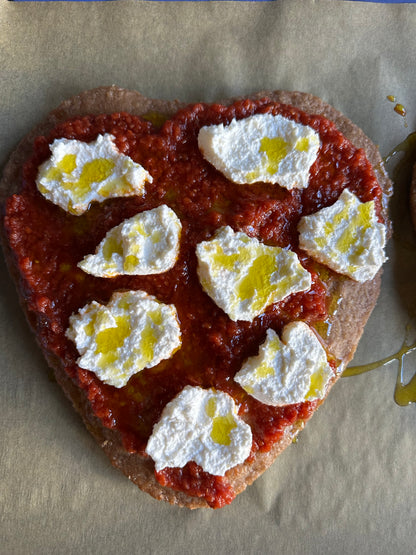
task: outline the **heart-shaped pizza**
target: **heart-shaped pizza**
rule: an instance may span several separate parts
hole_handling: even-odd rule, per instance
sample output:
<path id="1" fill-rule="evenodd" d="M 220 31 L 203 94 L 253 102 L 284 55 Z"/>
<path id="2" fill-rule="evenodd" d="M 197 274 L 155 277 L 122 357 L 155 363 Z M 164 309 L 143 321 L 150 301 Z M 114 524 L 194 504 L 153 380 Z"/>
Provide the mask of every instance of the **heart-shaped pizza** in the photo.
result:
<path id="1" fill-rule="evenodd" d="M 386 203 L 390 185 L 377 149 L 363 132 L 333 108 L 309 94 L 277 91 L 213 104 L 186 105 L 148 99 L 135 92 L 111 87 L 88 91 L 65 102 L 21 143 L 6 166 L 2 183 L 4 249 L 28 319 L 56 378 L 114 465 L 151 496 L 188 507 L 220 507 L 228 503 L 269 466 L 279 453 L 291 442 L 323 400 L 351 358 L 378 295 L 388 227 Z"/>

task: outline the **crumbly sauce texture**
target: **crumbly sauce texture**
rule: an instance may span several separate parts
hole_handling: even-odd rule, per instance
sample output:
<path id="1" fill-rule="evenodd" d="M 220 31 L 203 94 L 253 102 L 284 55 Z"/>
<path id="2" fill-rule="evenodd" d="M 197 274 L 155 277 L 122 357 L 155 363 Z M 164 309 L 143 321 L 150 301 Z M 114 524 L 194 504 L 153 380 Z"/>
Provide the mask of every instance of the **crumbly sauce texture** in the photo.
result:
<path id="1" fill-rule="evenodd" d="M 48 138 L 40 137 L 35 141 L 33 157 L 24 166 L 22 192 L 8 199 L 5 227 L 20 270 L 22 287 L 32 322 L 43 347 L 61 358 L 69 375 L 85 390 L 94 412 L 105 426 L 119 430 L 127 451 L 143 453 L 149 436 L 165 405 L 187 385 L 213 387 L 231 394 L 240 406 L 239 413 L 253 429 L 252 458 L 257 451 L 267 451 L 281 438 L 286 426 L 308 419 L 316 408 L 317 401 L 276 408 L 262 404 L 246 394 L 233 378 L 246 358 L 256 354 L 269 326 L 279 333 L 286 323 L 299 319 L 311 324 L 327 319 L 330 302 L 325 284 L 315 271 L 315 264 L 298 249 L 297 225 L 301 217 L 334 203 L 346 186 L 363 201 L 376 200 L 377 213 L 381 214 L 381 190 L 363 151 L 355 148 L 326 118 L 308 115 L 298 109 L 270 102 L 245 100 L 228 106 L 198 104 L 181 111 L 159 129 L 138 117 L 122 114 L 83 117 L 59 125 Z M 182 334 L 182 347 L 169 359 L 132 377 L 126 386 L 118 390 L 99 381 L 94 374 L 77 366 L 78 354 L 73 344 L 65 337 L 69 316 L 91 301 L 107 303 L 113 292 L 127 289 L 140 289 L 177 308 Z M 211 238 L 217 228 L 227 225 L 271 245 L 289 247 L 299 254 L 300 261 L 312 274 L 312 286 L 309 291 L 295 294 L 270 307 L 252 322 L 233 322 L 203 291 L 197 277 L 195 248 L 198 243 Z M 283 115 L 313 128 L 319 133 L 322 145 L 317 159 L 310 170 L 310 183 L 308 189 L 287 191 L 277 186 L 261 183 L 245 186 L 233 184 L 203 159 L 197 145 L 198 130 L 204 125 L 228 123 L 233 119 L 266 112 Z M 146 185 L 146 196 L 111 200 L 94 205 L 81 217 L 68 214 L 42 197 L 34 185 L 38 166 L 50 156 L 49 145 L 56 138 L 76 139 L 91 142 L 101 133 L 111 133 L 119 150 L 141 164 L 153 176 L 153 182 Z M 164 203 L 175 211 L 183 224 L 179 258 L 174 268 L 160 275 L 99 278 L 84 273 L 76 264 L 86 255 L 93 252 L 108 230 L 141 211 L 151 209 Z M 211 506 L 220 506 L 231 501 L 233 494 L 225 478 L 211 477 L 192 462 L 182 469 L 167 469 L 155 474 L 160 483 L 205 498 Z"/>

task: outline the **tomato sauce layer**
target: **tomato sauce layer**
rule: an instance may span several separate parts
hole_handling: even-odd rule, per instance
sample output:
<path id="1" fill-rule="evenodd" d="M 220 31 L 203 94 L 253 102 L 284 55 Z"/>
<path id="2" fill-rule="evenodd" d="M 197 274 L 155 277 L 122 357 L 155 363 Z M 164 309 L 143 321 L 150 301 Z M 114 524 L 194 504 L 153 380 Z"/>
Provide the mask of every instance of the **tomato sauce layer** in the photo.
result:
<path id="1" fill-rule="evenodd" d="M 317 404 L 310 402 L 279 408 L 264 405 L 248 395 L 232 380 L 245 359 L 257 352 L 269 326 L 279 332 L 286 323 L 299 319 L 311 324 L 327 319 L 329 302 L 326 286 L 319 278 L 312 261 L 298 250 L 297 224 L 302 216 L 334 203 L 346 186 L 363 201 L 374 200 L 380 211 L 381 191 L 363 151 L 356 148 L 338 132 L 333 124 L 321 116 L 312 116 L 292 107 L 263 100 L 238 102 L 230 106 L 196 104 L 181 111 L 159 129 L 143 119 L 125 113 L 77 118 L 60 125 L 48 136 L 35 140 L 33 157 L 24 166 L 22 191 L 8 200 L 5 226 L 21 272 L 21 285 L 31 318 L 43 347 L 61 358 L 69 375 L 85 390 L 94 412 L 105 426 L 119 431 L 126 449 L 143 455 L 149 436 L 165 405 L 187 385 L 211 387 L 230 393 L 239 405 L 239 413 L 253 429 L 252 458 L 257 451 L 267 451 L 281 438 L 286 427 L 310 417 Z M 181 326 L 182 346 L 170 359 L 137 374 L 121 389 L 103 384 L 94 374 L 77 366 L 78 354 L 73 344 L 65 337 L 69 316 L 91 301 L 106 303 L 116 290 L 140 289 L 177 308 Z M 312 288 L 307 292 L 295 294 L 271 306 L 252 322 L 232 321 L 203 291 L 197 278 L 195 247 L 199 242 L 211 238 L 217 228 L 226 225 L 257 238 L 267 244 L 289 247 L 299 254 L 301 262 L 312 273 Z M 204 160 L 197 146 L 198 131 L 204 125 L 226 123 L 257 113 L 281 114 L 314 129 L 319 133 L 322 145 L 311 171 L 308 189 L 288 191 L 277 186 L 260 183 L 244 186 L 233 184 Z M 94 205 L 82 216 L 74 216 L 45 200 L 36 189 L 35 181 L 39 165 L 50 156 L 49 144 L 57 137 L 91 142 L 99 133 L 113 133 L 118 149 L 143 166 L 153 177 L 153 184 L 146 184 L 146 196 L 110 200 Z M 85 273 L 76 266 L 84 256 L 93 252 L 108 230 L 137 213 L 166 203 L 176 212 L 183 225 L 179 259 L 173 269 L 159 275 L 98 278 Z M 232 501 L 233 493 L 226 479 L 210 476 L 193 463 L 182 469 L 167 469 L 155 475 L 161 484 L 205 498 L 213 507 Z"/>

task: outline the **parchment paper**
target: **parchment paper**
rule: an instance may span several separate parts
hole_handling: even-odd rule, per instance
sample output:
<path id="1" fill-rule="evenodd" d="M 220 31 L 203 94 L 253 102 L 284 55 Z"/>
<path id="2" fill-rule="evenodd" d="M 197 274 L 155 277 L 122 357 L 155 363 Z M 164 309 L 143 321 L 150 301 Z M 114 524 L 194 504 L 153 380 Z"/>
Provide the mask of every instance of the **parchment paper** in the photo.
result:
<path id="1" fill-rule="evenodd" d="M 254 553 L 323 554 L 406 554 L 414 552 L 416 514 L 415 431 L 416 404 L 400 408 L 393 400 L 398 361 L 357 377 L 341 379 L 300 437 L 259 480 L 229 506 L 219 511 L 178 509 L 156 501 L 140 491 L 108 463 L 51 377 L 20 312 L 13 285 L 1 260 L 0 319 L 1 382 L 0 395 L 1 435 L 1 552 L 8 554 Z M 271 3 L 205 2 L 165 3 L 132 1 L 73 3 L 16 3 L 0 1 L 1 94 L 0 99 L 0 165 L 4 162 L 21 137 L 63 99 L 84 89 L 111 84 L 137 89 L 147 96 L 190 101 L 215 99 L 267 89 L 294 89 L 312 92 L 334 105 L 364 129 L 386 155 L 416 127 L 416 6 L 349 2 L 283 0 Z M 357 352 L 354 364 L 370 362 L 389 356 L 400 348 L 415 305 L 414 277 L 416 268 L 415 236 L 408 223 L 405 176 L 396 186 L 395 217 L 401 239 L 390 241 L 381 297 Z M 407 109 L 407 126 L 386 97 L 392 93 Z M 408 379 L 414 372 L 416 360 L 407 357 Z M 391 168 L 400 160 L 394 156 Z"/>

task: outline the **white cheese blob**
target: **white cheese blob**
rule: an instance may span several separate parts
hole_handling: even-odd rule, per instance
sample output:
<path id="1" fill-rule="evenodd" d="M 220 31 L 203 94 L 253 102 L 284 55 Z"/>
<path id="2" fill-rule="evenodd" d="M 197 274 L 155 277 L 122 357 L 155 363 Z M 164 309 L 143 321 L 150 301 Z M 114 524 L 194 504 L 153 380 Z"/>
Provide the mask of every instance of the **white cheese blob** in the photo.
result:
<path id="1" fill-rule="evenodd" d="M 315 333 L 304 322 L 292 322 L 283 329 L 281 341 L 274 330 L 268 328 L 265 342 L 260 346 L 259 355 L 248 358 L 234 378 L 248 393 L 261 402 L 268 405 L 279 406 L 302 402 L 308 400 L 320 399 L 324 397 L 328 383 L 333 373 L 328 363 L 325 351 Z"/>
<path id="2" fill-rule="evenodd" d="M 281 248 L 264 245 L 255 238 L 251 238 L 242 232 L 235 232 L 228 226 L 219 229 L 212 239 L 198 244 L 196 250 L 198 261 L 198 273 L 201 284 L 204 290 L 225 313 L 234 321 L 241 320 L 251 321 L 260 314 L 270 305 L 283 299 L 293 293 L 308 290 L 311 285 L 311 274 L 302 267 L 295 252 Z"/>
<path id="3" fill-rule="evenodd" d="M 152 182 L 152 177 L 141 165 L 136 163 L 129 157 L 120 153 L 113 141 L 114 137 L 110 134 L 99 135 L 95 141 L 88 143 L 76 140 L 60 139 L 55 140 L 51 146 L 52 153 L 49 159 L 40 166 L 36 182 L 38 189 L 45 198 L 72 214 L 79 215 L 88 210 L 90 203 L 96 201 L 101 202 L 111 197 L 117 197 L 143 195 L 146 181 Z"/>
<path id="4" fill-rule="evenodd" d="M 160 361 L 171 357 L 181 344 L 181 334 L 176 310 L 173 305 L 165 305 L 143 291 L 115 292 L 106 306 L 95 301 L 85 306 L 70 317 L 70 325 L 65 335 L 74 342 L 81 356 L 77 362 L 80 367 L 94 372 L 99 379 L 109 385 L 120 388 L 126 385 L 130 377 L 144 369 L 156 366 Z"/>
<path id="5" fill-rule="evenodd" d="M 217 476 L 223 476 L 227 470 L 245 461 L 250 454 L 252 443 L 252 434 L 250 426 L 238 416 L 237 407 L 232 397 L 223 392 L 212 389 L 206 390 L 199 387 L 186 386 L 173 400 L 166 405 L 159 421 L 154 427 L 145 451 L 151 456 L 155 463 L 156 470 L 159 471 L 166 467 L 184 467 L 188 462 L 193 461 L 202 467 L 204 471 Z"/>
<path id="6" fill-rule="evenodd" d="M 374 277 L 386 259 L 384 252 L 385 242 L 385 226 L 378 222 L 373 201 L 363 203 L 352 193 L 346 188 L 334 205 L 322 209 L 312 215 L 301 218 L 298 228 L 299 234 L 299 246 L 315 259 L 335 271 L 348 276 L 359 282 L 364 282 Z"/>
<path id="7" fill-rule="evenodd" d="M 278 184 L 286 189 L 303 188 L 308 186 L 310 168 L 316 159 L 320 146 L 319 136 L 312 128 L 293 121 L 280 115 L 264 114 L 258 114 L 239 120 L 233 120 L 227 127 L 222 124 L 202 127 L 198 136 L 198 145 L 204 157 L 217 169 L 233 182 L 240 184 L 248 184 L 261 181 L 269 183 Z"/>
<path id="8" fill-rule="evenodd" d="M 90 274 L 100 277 L 113 277 L 119 275 L 147 275 L 165 272 L 174 266 L 178 257 L 181 231 L 181 223 L 175 212 L 165 204 L 154 209 L 140 213 L 110 230 L 98 246 L 94 255 L 87 255 L 78 265 L 81 269 Z"/>

